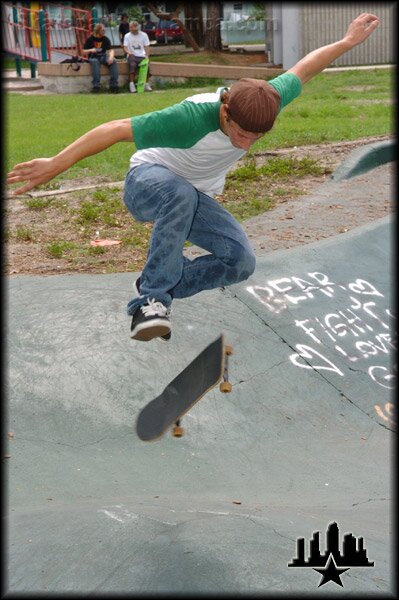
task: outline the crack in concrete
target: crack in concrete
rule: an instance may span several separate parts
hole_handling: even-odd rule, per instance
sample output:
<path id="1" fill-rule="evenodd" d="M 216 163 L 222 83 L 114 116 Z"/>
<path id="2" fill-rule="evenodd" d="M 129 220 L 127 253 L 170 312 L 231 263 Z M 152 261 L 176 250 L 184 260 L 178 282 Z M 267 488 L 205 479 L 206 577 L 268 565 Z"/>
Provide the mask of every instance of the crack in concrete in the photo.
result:
<path id="1" fill-rule="evenodd" d="M 281 534 L 277 530 L 273 528 L 274 533 L 279 536 L 292 542 L 295 544 L 297 540 Z"/>
<path id="2" fill-rule="evenodd" d="M 326 383 L 334 388 L 340 395 L 357 409 L 378 425 L 390 431 L 392 430 L 384 424 L 373 420 L 369 413 L 368 413 L 356 404 L 341 390 L 318 370 L 314 368 L 312 364 L 303 357 L 302 358 L 312 371 L 316 372 Z M 294 352 L 297 350 L 254 310 L 254 309 L 235 293 L 228 289 L 223 289 L 222 293 L 228 294 L 231 298 L 235 299 L 246 307 L 253 314 L 269 329 L 285 344 Z"/>
<path id="3" fill-rule="evenodd" d="M 372 502 L 383 501 L 387 501 L 391 499 L 387 498 L 370 498 L 368 500 L 352 504 L 352 507 L 367 503 Z"/>
<path id="4" fill-rule="evenodd" d="M 132 432 L 120 436 L 110 437 L 106 436 L 97 440 L 90 442 L 82 444 L 74 444 L 63 442 L 50 440 L 40 439 L 35 438 L 35 439 L 23 437 L 16 438 L 16 441 L 40 443 L 48 444 L 58 446 L 63 446 L 71 448 L 78 449 L 96 445 L 104 441 L 120 441 L 120 439 L 133 435 Z"/>
<path id="5" fill-rule="evenodd" d="M 272 365 L 264 370 L 256 372 L 253 375 L 246 379 L 242 379 L 234 383 L 235 386 L 245 383 L 247 383 L 260 376 L 264 375 L 276 367 L 278 367 L 283 364 L 287 362 L 286 360 L 282 360 Z"/>

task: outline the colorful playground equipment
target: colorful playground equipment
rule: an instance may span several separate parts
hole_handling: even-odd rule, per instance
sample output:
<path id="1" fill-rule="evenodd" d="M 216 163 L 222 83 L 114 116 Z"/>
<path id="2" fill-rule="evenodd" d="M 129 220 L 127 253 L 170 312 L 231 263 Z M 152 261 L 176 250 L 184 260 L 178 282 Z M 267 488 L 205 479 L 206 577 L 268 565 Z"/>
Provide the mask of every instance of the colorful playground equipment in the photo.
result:
<path id="1" fill-rule="evenodd" d="M 30 61 L 32 77 L 35 77 L 36 62 L 60 62 L 70 56 L 84 57 L 82 51 L 85 40 L 90 34 L 94 25 L 98 20 L 97 9 L 84 10 L 62 5 L 51 5 L 47 3 L 47 7 L 51 6 L 59 8 L 60 20 L 50 19 L 48 11 L 40 8 L 42 4 L 38 2 L 32 2 L 23 4 L 3 2 L 1 6 L 1 28 L 3 43 L 3 53 L 15 58 L 17 74 L 21 76 L 21 60 Z"/>

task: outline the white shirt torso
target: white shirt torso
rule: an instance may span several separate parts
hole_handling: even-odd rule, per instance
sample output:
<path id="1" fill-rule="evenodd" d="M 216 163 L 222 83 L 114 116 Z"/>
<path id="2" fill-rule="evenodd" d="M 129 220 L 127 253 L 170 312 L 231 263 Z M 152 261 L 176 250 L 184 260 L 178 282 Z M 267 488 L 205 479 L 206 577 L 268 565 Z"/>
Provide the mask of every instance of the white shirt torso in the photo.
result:
<path id="1" fill-rule="evenodd" d="M 125 35 L 123 43 L 124 46 L 127 47 L 128 51 L 138 57 L 146 57 L 145 47 L 150 46 L 148 35 L 144 32 L 138 30 L 138 34 L 134 34 L 130 32 Z"/>

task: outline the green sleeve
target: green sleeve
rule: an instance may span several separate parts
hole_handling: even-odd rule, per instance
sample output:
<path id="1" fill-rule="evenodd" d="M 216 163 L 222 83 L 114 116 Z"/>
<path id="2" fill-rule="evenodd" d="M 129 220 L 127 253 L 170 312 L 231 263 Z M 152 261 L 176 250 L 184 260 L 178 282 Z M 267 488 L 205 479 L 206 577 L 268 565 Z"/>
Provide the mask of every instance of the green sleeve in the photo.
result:
<path id="1" fill-rule="evenodd" d="M 137 149 L 143 149 L 157 147 L 190 148 L 207 134 L 219 128 L 219 113 L 220 101 L 214 102 L 195 103 L 188 101 L 183 102 L 164 109 L 132 117 L 133 138 Z"/>
<path id="2" fill-rule="evenodd" d="M 286 72 L 273 79 L 268 81 L 269 84 L 273 86 L 280 96 L 280 110 L 286 106 L 291 102 L 298 96 L 299 96 L 302 90 L 302 85 L 301 81 L 295 74 Z"/>

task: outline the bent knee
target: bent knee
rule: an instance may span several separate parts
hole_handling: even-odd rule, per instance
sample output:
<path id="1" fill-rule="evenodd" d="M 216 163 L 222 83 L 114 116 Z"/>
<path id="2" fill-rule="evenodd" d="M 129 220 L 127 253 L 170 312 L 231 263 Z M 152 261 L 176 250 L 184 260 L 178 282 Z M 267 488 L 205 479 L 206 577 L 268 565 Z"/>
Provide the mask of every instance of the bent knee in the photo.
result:
<path id="1" fill-rule="evenodd" d="M 240 281 L 246 280 L 247 279 L 254 273 L 256 265 L 256 258 L 253 252 L 249 251 L 250 252 L 246 252 L 245 257 L 242 264 L 241 278 Z"/>
<path id="2" fill-rule="evenodd" d="M 254 253 L 252 249 L 249 245 L 243 245 L 239 243 L 234 243 L 233 248 L 233 252 L 232 261 L 236 270 L 237 276 L 237 281 L 243 281 L 247 279 L 254 273 L 256 265 L 256 258 Z"/>

